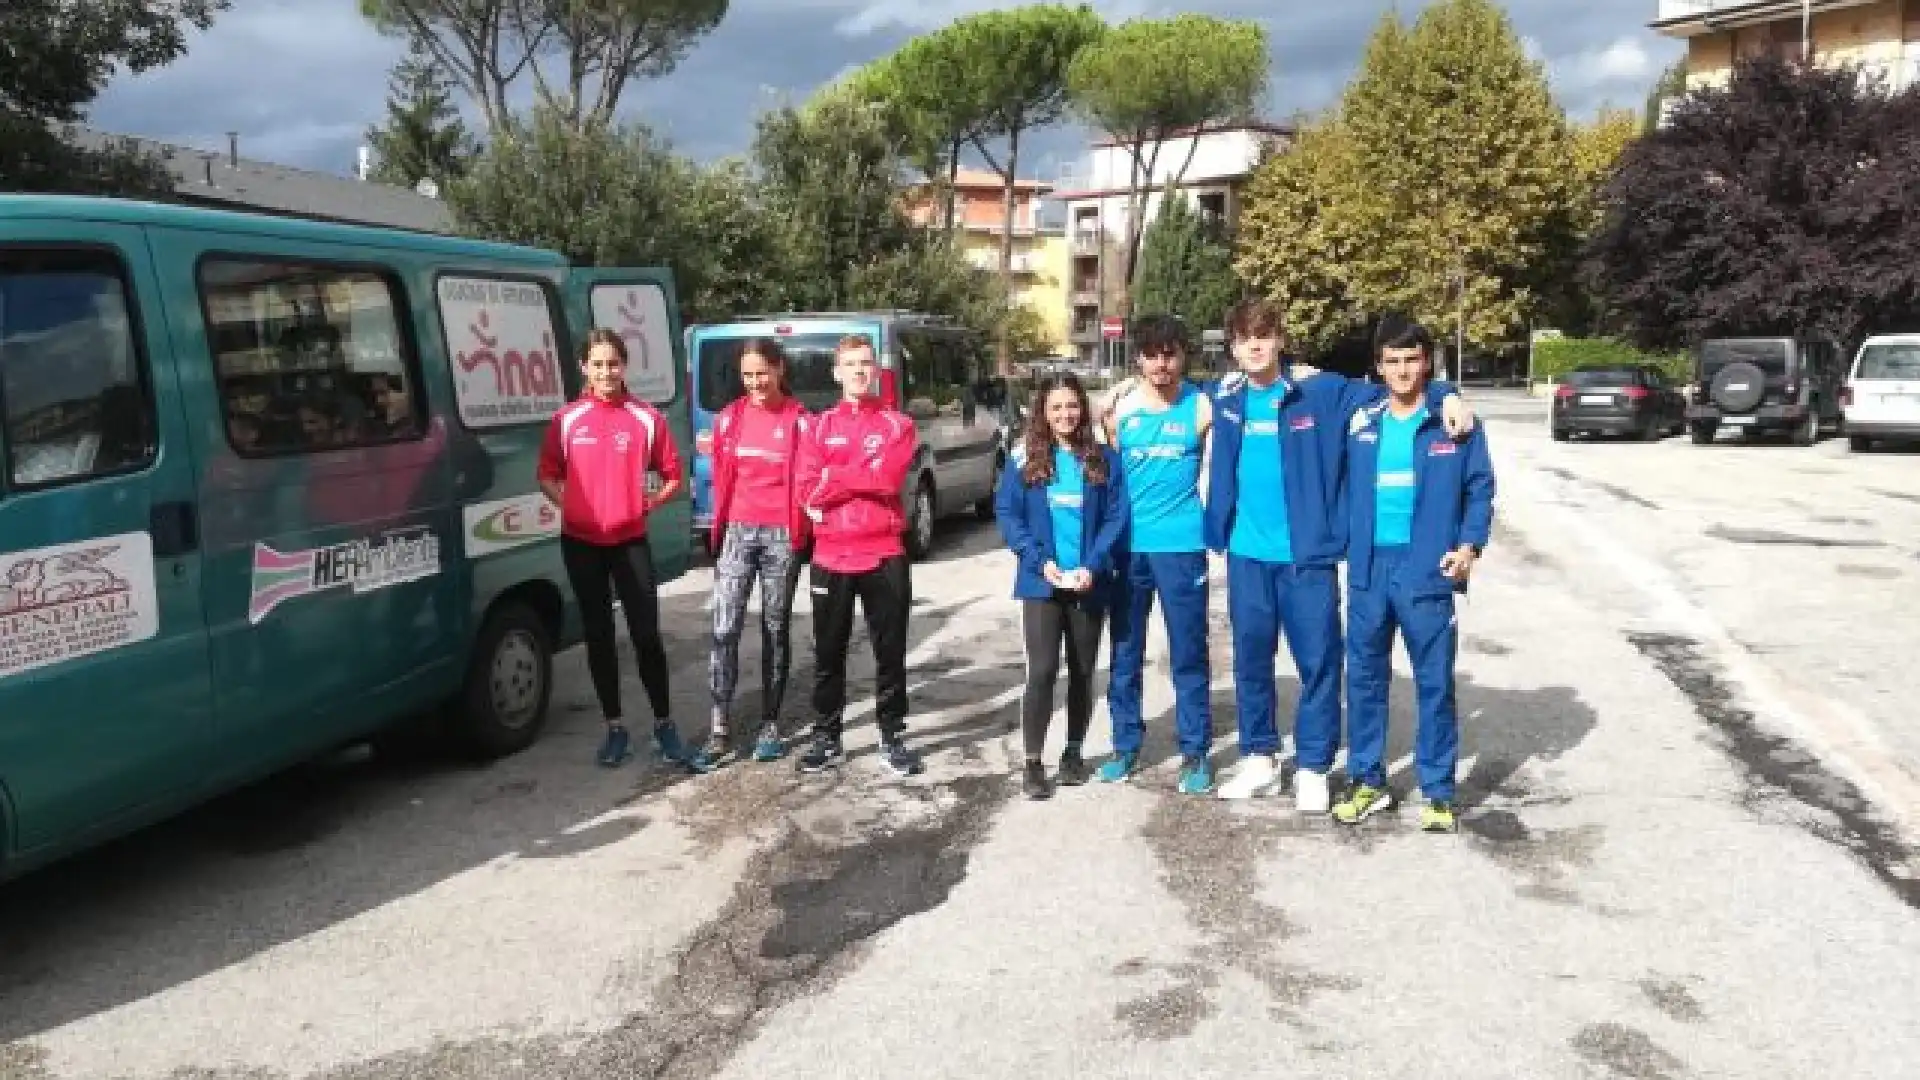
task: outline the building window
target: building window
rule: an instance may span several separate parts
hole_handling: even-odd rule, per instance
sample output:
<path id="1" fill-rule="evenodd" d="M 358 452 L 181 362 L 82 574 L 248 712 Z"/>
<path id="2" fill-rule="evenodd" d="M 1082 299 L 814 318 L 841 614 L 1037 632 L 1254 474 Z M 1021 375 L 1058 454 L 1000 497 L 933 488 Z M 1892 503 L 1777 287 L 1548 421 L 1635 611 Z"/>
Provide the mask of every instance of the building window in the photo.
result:
<path id="1" fill-rule="evenodd" d="M 16 489 L 52 486 L 140 470 L 154 461 L 156 424 L 143 359 L 135 331 L 131 297 L 118 259 L 98 252 L 0 252 L 0 394 L 9 480 Z"/>
<path id="2" fill-rule="evenodd" d="M 371 270 L 221 258 L 201 264 L 199 282 L 228 438 L 236 453 L 249 457 L 320 453 L 418 439 L 425 433 L 420 384 L 397 312 L 408 310 L 397 283 Z"/>
<path id="3" fill-rule="evenodd" d="M 1217 223 L 1224 221 L 1226 214 L 1226 192 L 1202 192 L 1197 199 L 1198 208 L 1201 215 Z"/>

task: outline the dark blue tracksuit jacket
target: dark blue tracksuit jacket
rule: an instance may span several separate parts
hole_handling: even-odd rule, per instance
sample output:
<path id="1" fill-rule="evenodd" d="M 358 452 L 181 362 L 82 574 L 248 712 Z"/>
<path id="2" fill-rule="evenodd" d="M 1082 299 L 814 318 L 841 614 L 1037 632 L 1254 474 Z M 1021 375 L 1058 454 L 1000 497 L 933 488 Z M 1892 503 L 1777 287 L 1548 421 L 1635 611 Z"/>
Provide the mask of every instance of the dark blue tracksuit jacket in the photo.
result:
<path id="1" fill-rule="evenodd" d="M 1455 584 L 1440 571 L 1441 558 L 1464 543 L 1484 549 L 1490 539 L 1495 483 L 1484 427 L 1478 426 L 1463 443 L 1450 439 L 1432 412 L 1416 431 L 1413 444 L 1414 502 L 1410 541 L 1404 545 L 1384 548 L 1376 544 L 1376 491 L 1383 402 L 1354 415 L 1348 429 L 1348 626 L 1346 654 L 1349 725 L 1349 775 L 1359 783 L 1383 788 L 1392 644 L 1396 628 L 1404 637 L 1416 684 L 1418 723 L 1415 744 L 1416 770 L 1424 796 L 1433 801 L 1453 801 L 1459 727 L 1454 697 L 1454 662 L 1456 651 Z"/>
<path id="2" fill-rule="evenodd" d="M 1042 573 L 1047 562 L 1059 562 L 1045 485 L 1028 485 L 1021 472 L 1023 454 L 1017 449 L 1001 475 L 995 498 L 996 518 L 1001 534 L 1018 560 L 1013 596 L 1018 599 L 1049 600 L 1055 592 Z M 1080 564 L 1088 569 L 1096 582 L 1086 601 L 1091 606 L 1104 606 L 1110 601 L 1118 575 L 1122 570 L 1129 510 L 1123 468 L 1116 452 L 1102 447 L 1108 478 L 1102 485 L 1086 484 L 1083 492 Z"/>
<path id="3" fill-rule="evenodd" d="M 1229 556 L 1229 596 L 1241 754 L 1277 754 L 1280 740 L 1274 713 L 1274 660 L 1283 627 L 1301 684 L 1293 723 L 1299 767 L 1324 774 L 1332 765 L 1340 742 L 1342 647 L 1337 565 L 1347 550 L 1346 475 L 1348 425 L 1354 413 L 1385 398 L 1385 387 L 1323 371 L 1298 382 L 1281 378 L 1280 447 L 1293 563 L 1281 564 Z M 1247 383 L 1215 396 L 1205 540 L 1211 550 L 1227 551 L 1241 497 L 1260 498 L 1261 492 L 1239 492 L 1239 463 L 1245 431 Z M 1456 392 L 1449 383 L 1433 383 L 1429 390 L 1431 409 L 1437 416 L 1446 397 Z"/>

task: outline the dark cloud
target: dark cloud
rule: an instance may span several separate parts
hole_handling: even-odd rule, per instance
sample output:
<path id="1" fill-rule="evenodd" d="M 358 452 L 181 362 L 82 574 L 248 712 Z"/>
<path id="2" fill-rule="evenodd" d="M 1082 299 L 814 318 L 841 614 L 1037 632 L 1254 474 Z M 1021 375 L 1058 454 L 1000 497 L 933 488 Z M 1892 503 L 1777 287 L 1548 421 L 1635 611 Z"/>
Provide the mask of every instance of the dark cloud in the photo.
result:
<path id="1" fill-rule="evenodd" d="M 92 120 L 104 129 L 154 137 L 211 150 L 225 150 L 227 131 L 237 131 L 248 156 L 337 172 L 349 171 L 364 130 L 383 116 L 387 72 L 404 49 L 375 33 L 358 17 L 356 0 L 242 0 L 170 68 L 115 83 L 97 105 Z M 727 21 L 668 78 L 629 90 L 625 113 L 667 135 L 684 152 L 704 160 L 746 149 L 757 113 L 784 100 L 796 100 L 848 68 L 895 49 L 910 36 L 976 10 L 1016 5 L 975 0 L 734 0 Z M 1602 103 L 1635 104 L 1680 47 L 1645 30 L 1654 0 L 1507 0 L 1513 23 L 1548 69 L 1562 101 L 1576 116 L 1589 114 Z M 1272 0 L 1189 0 L 1183 8 L 1263 21 L 1274 47 L 1274 80 L 1265 106 L 1279 119 L 1328 105 L 1351 76 L 1385 2 L 1300 5 L 1280 13 Z M 1066 126 L 1028 144 L 1023 171 L 1049 177 L 1083 153 L 1088 133 Z M 1145 0 L 1106 0 L 1093 5 L 1111 19 L 1163 14 L 1169 6 Z M 1412 13 L 1425 4 L 1402 3 Z"/>

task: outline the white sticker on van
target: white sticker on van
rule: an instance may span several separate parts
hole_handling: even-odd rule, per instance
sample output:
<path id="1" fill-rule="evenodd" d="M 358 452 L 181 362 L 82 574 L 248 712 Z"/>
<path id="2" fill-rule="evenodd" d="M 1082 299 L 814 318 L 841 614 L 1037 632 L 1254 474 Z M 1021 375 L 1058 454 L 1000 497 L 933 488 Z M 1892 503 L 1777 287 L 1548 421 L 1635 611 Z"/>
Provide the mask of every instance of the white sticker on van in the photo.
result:
<path id="1" fill-rule="evenodd" d="M 546 292 L 539 285 L 449 276 L 439 282 L 438 301 L 450 355 L 460 417 L 469 428 L 489 428 L 547 419 L 565 403 L 553 323 Z"/>
<path id="2" fill-rule="evenodd" d="M 82 656 L 108 651 L 155 637 L 160 624 L 150 535 L 143 531 L 30 550 L 0 554 L 0 679 Z"/>
<path id="3" fill-rule="evenodd" d="M 260 542 L 254 545 L 249 622 L 257 625 L 280 604 L 303 596 L 349 586 L 356 595 L 436 575 L 441 570 L 439 538 L 426 525 L 387 532 L 372 538 L 360 538 L 321 548 L 284 554 Z"/>
<path id="4" fill-rule="evenodd" d="M 670 324 L 663 290 L 656 285 L 643 283 L 624 285 L 596 285 L 590 293 L 594 325 L 614 330 L 626 341 L 629 355 L 627 387 L 630 394 L 652 402 L 663 403 L 673 400 L 675 389 L 674 357 L 669 336 Z"/>
<path id="5" fill-rule="evenodd" d="M 512 498 L 463 506 L 463 535 L 467 558 L 471 559 L 520 547 L 538 541 L 556 538 L 560 535 L 561 513 L 542 493 L 537 492 Z"/>

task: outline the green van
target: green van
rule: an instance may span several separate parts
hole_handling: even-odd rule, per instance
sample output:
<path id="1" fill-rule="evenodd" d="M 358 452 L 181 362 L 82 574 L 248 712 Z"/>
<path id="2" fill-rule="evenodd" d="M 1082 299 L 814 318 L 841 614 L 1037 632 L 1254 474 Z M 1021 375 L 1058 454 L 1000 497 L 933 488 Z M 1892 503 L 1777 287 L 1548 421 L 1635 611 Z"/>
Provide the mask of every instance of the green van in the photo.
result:
<path id="1" fill-rule="evenodd" d="M 0 195 L 0 880 L 319 754 L 395 731 L 430 732 L 481 758 L 512 754 L 533 742 L 546 719 L 554 652 L 577 642 L 578 619 L 559 556 L 557 515 L 536 489 L 535 460 L 550 415 L 578 389 L 577 344 L 592 325 L 616 328 L 630 341 L 630 388 L 662 408 L 681 447 L 690 447 L 682 338 L 671 274 L 661 269 L 577 269 L 555 252 L 406 232 L 101 199 Z M 661 581 L 685 572 L 691 512 L 683 497 L 650 530 Z"/>

